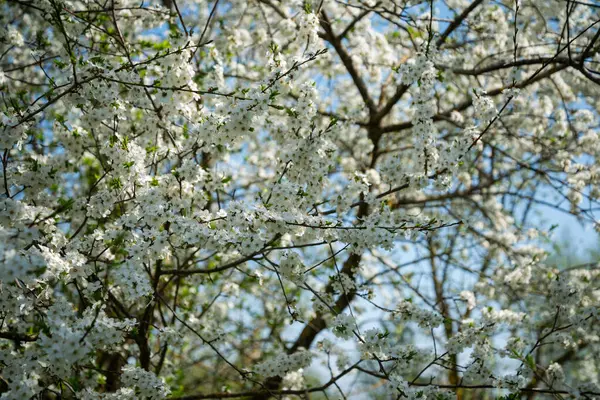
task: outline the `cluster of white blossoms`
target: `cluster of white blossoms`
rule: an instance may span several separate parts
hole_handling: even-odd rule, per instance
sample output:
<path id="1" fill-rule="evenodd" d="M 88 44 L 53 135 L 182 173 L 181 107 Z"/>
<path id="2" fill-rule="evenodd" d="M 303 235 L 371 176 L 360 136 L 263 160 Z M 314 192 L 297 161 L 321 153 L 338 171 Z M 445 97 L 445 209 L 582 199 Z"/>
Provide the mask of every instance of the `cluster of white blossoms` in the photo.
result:
<path id="1" fill-rule="evenodd" d="M 309 366 L 312 360 L 312 355 L 310 351 L 302 350 L 292 354 L 280 354 L 271 359 L 255 365 L 253 369 L 256 373 L 265 377 L 284 376 L 287 374 Z"/>
<path id="2" fill-rule="evenodd" d="M 435 114 L 435 106 L 433 102 L 437 71 L 428 54 L 419 54 L 414 64 L 407 68 L 406 71 L 401 71 L 402 76 L 401 81 L 404 85 L 409 85 L 414 82 L 418 82 L 418 88 L 413 98 L 415 110 L 413 115 L 414 121 L 413 132 L 415 136 L 415 153 L 418 161 L 415 170 L 422 173 L 426 176 L 437 170 L 437 165 L 439 156 L 437 146 L 437 140 L 438 133 L 432 119 Z"/>
<path id="3" fill-rule="evenodd" d="M 426 310 L 418 306 L 411 301 L 407 301 L 405 300 L 398 304 L 397 309 L 392 313 L 392 317 L 398 318 L 403 321 L 412 321 L 417 322 L 418 325 L 423 328 L 434 328 L 443 323 L 443 317 L 437 313 Z"/>
<path id="4" fill-rule="evenodd" d="M 80 0 L 0 1 L 0 399 L 82 398 L 91 400 L 154 399 L 294 396 L 303 391 L 352 398 L 375 378 L 389 382 L 376 388 L 375 396 L 426 399 L 506 394 L 600 396 L 600 293 L 598 265 L 554 258 L 549 243 L 563 213 L 599 230 L 600 158 L 598 81 L 599 43 L 596 8 L 582 1 L 559 6 L 535 1 L 283 1 L 116 0 L 105 4 Z"/>
<path id="5" fill-rule="evenodd" d="M 128 365 L 122 368 L 122 373 L 121 378 L 128 387 L 120 388 L 118 391 L 110 393 L 98 393 L 91 390 L 89 388 L 77 393 L 78 397 L 84 400 L 130 400 L 139 399 L 158 400 L 168 398 L 170 391 L 166 386 L 164 382 L 151 373 L 142 369 L 134 367 Z"/>
<path id="6" fill-rule="evenodd" d="M 492 120 L 496 116 L 497 112 L 493 102 L 490 98 L 486 96 L 486 91 L 477 88 L 474 92 L 474 98 L 473 102 L 475 117 L 485 124 Z"/>
<path id="7" fill-rule="evenodd" d="M 150 400 L 163 399 L 167 397 L 170 392 L 161 379 L 156 377 L 153 373 L 144 370 L 140 368 L 126 366 L 128 367 L 123 368 L 123 373 L 122 378 L 126 386 L 133 387 L 136 389 L 136 396 Z"/>
<path id="8" fill-rule="evenodd" d="M 455 394 L 445 389 L 441 389 L 435 386 L 415 387 L 411 387 L 409 382 L 399 372 L 391 374 L 389 381 L 386 388 L 388 394 L 395 397 L 400 396 L 412 400 L 420 400 L 433 399 L 448 400 L 452 399 Z"/>
<path id="9" fill-rule="evenodd" d="M 332 328 L 332 332 L 339 338 L 347 339 L 351 337 L 355 328 L 356 324 L 354 317 L 349 314 L 344 313 L 336 315 L 331 324 Z"/>
<path id="10" fill-rule="evenodd" d="M 141 262 L 130 260 L 117 267 L 114 276 L 114 280 L 115 292 L 122 291 L 121 295 L 128 301 L 132 301 L 134 302 L 143 297 L 151 295 L 153 291 L 147 276 L 138 274 L 137 271 Z"/>
<path id="11" fill-rule="evenodd" d="M 279 266 L 279 270 L 280 274 L 291 281 L 296 282 L 301 282 L 303 278 L 304 271 L 302 262 L 299 256 L 295 252 L 291 252 L 284 255 L 284 257 L 281 261 Z"/>
<path id="12" fill-rule="evenodd" d="M 40 392 L 41 388 L 34 382 L 47 374 L 66 380 L 72 375 L 74 367 L 93 360 L 94 350 L 105 349 L 110 349 L 122 342 L 124 333 L 133 328 L 135 321 L 127 320 L 116 320 L 108 317 L 100 304 L 95 304 L 85 311 L 81 318 L 75 318 L 69 304 L 62 300 L 55 303 L 49 308 L 47 314 L 48 332 L 52 332 L 50 337 L 47 333 L 40 333 L 36 341 L 29 344 L 21 351 L 2 350 L 2 362 L 5 367 L 5 371 L 10 372 L 10 376 L 20 379 L 8 378 L 8 391 L 3 394 L 3 398 L 28 398 Z M 26 386 L 21 379 L 22 376 L 26 377 Z M 23 391 L 28 391 L 28 397 L 24 397 Z"/>

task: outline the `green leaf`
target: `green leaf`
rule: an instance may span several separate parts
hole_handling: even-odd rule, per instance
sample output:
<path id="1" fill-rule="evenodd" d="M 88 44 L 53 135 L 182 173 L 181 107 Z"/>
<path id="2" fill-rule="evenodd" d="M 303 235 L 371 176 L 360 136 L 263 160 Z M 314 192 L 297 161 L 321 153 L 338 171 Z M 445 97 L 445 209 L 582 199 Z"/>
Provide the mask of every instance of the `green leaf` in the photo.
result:
<path id="1" fill-rule="evenodd" d="M 109 187 L 112 189 L 117 190 L 122 188 L 123 186 L 121 181 L 120 178 L 116 177 L 117 178 L 112 178 L 109 182 Z"/>
<path id="2" fill-rule="evenodd" d="M 533 357 L 531 354 L 527 356 L 525 361 L 530 368 L 530 369 L 535 370 L 535 362 Z"/>
<path id="3" fill-rule="evenodd" d="M 303 6 L 305 13 L 309 14 L 312 13 L 312 5 L 309 1 L 305 1 L 303 5 Z"/>

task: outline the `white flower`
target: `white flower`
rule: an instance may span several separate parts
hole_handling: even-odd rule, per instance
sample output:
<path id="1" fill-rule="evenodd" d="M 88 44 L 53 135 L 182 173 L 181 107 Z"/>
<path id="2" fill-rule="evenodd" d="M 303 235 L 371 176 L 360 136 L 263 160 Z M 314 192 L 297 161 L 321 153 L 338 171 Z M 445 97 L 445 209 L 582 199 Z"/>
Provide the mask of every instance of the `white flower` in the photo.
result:
<path id="1" fill-rule="evenodd" d="M 347 339 L 351 337 L 355 322 L 353 317 L 349 314 L 341 313 L 334 318 L 332 322 L 332 330 L 335 335 L 340 338 Z"/>
<path id="2" fill-rule="evenodd" d="M 270 360 L 258 364 L 253 368 L 256 372 L 265 377 L 279 376 L 284 377 L 286 374 L 300 370 L 309 366 L 312 360 L 312 356 L 311 352 L 305 350 L 301 350 L 297 352 L 289 355 L 284 353 Z"/>
<path id="3" fill-rule="evenodd" d="M 560 364 L 556 363 L 551 363 L 546 370 L 546 373 L 550 379 L 560 380 L 564 379 L 564 373 L 563 369 Z"/>
<path id="4" fill-rule="evenodd" d="M 170 390 L 166 386 L 162 379 L 158 378 L 154 373 L 132 366 L 125 366 L 123 369 L 122 381 L 125 386 L 135 387 L 139 393 L 141 397 L 150 400 L 164 399 L 170 394 Z"/>
<path id="5" fill-rule="evenodd" d="M 472 310 L 476 305 L 476 300 L 475 295 L 473 292 L 464 290 L 466 291 L 461 291 L 460 296 L 461 299 L 466 301 L 467 303 L 467 308 L 468 310 Z"/>
<path id="6" fill-rule="evenodd" d="M 23 46 L 25 42 L 23 37 L 21 33 L 12 25 L 8 27 L 8 29 L 7 36 L 10 43 L 15 46 Z"/>

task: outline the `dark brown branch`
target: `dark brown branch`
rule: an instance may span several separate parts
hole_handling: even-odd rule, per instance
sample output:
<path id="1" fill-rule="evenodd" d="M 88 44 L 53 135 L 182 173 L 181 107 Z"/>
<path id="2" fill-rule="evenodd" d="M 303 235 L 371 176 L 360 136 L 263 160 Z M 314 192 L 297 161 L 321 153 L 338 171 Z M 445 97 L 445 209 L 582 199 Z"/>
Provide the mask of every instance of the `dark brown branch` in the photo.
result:
<path id="1" fill-rule="evenodd" d="M 359 361 L 332 378 L 321 386 L 311 388 L 296 390 L 286 390 L 264 391 L 253 391 L 234 393 L 218 393 L 193 395 L 173 398 L 173 400 L 191 400 L 214 399 L 219 399 L 234 398 L 267 395 L 273 396 L 278 395 L 302 395 L 308 393 L 322 392 L 331 386 L 336 384 L 337 381 L 355 369 L 361 363 Z"/>
<path id="2" fill-rule="evenodd" d="M 0 339 L 4 339 L 11 340 L 19 342 L 32 342 L 36 341 L 38 337 L 36 336 L 24 334 L 20 334 L 15 332 L 9 332 L 0 332 Z"/>
<path id="3" fill-rule="evenodd" d="M 483 2 L 483 0 L 475 0 L 465 9 L 464 9 L 462 13 L 457 16 L 453 21 L 441 35 L 440 37 L 436 42 L 436 46 L 441 47 L 445 41 L 454 30 L 458 28 L 471 12 Z"/>
<path id="4" fill-rule="evenodd" d="M 330 21 L 324 10 L 321 14 L 321 25 L 326 33 L 322 37 L 333 46 L 345 67 L 347 71 L 350 75 L 365 104 L 369 110 L 371 114 L 375 114 L 377 110 L 377 106 L 371 97 L 364 81 L 358 72 L 350 56 L 344 47 L 340 38 L 336 36 L 332 29 Z"/>

